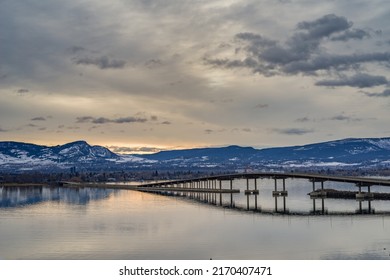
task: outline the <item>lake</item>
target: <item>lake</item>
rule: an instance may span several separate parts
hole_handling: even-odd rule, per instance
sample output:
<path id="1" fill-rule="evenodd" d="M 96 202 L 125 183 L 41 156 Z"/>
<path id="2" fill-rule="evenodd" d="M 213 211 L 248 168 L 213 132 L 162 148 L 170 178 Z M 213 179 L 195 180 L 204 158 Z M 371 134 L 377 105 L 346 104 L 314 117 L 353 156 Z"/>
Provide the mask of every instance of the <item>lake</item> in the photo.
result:
<path id="1" fill-rule="evenodd" d="M 277 198 L 277 209 L 272 195 L 273 180 L 259 180 L 258 211 L 247 211 L 247 197 L 242 193 L 233 195 L 235 209 L 231 207 L 230 194 L 218 195 L 167 196 L 128 190 L 114 190 L 90 188 L 0 187 L 0 259 L 91 259 L 181 259 L 185 260 L 232 259 L 316 259 L 390 259 L 390 201 L 371 201 L 371 214 L 355 214 L 368 212 L 368 202 L 340 199 L 318 199 L 314 201 L 307 195 L 312 189 L 312 184 L 304 180 L 286 179 L 288 194 L 284 203 L 282 197 Z M 347 184 L 325 182 L 328 187 L 348 190 L 354 188 Z M 235 180 L 234 187 L 243 190 L 247 187 L 245 180 Z M 254 210 L 254 196 L 249 196 L 250 209 Z M 373 187 L 373 191 L 384 192 L 386 188 Z"/>

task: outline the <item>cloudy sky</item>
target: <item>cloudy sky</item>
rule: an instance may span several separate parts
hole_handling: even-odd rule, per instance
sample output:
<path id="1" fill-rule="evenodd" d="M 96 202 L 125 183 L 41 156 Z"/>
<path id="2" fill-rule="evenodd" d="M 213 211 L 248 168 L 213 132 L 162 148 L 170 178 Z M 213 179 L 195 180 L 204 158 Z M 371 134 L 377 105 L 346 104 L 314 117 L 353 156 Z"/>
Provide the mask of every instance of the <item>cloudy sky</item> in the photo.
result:
<path id="1" fill-rule="evenodd" d="M 136 151 L 148 152 L 163 149 L 231 145 L 265 147 L 295 145 L 352 137 L 390 137 L 390 4 L 389 0 L 244 0 L 115 0 L 109 1 L 87 0 L 0 0 L 0 141 L 20 141 L 49 145 L 54 145 L 82 139 L 94 144 L 109 147 L 115 151 L 129 152 Z"/>

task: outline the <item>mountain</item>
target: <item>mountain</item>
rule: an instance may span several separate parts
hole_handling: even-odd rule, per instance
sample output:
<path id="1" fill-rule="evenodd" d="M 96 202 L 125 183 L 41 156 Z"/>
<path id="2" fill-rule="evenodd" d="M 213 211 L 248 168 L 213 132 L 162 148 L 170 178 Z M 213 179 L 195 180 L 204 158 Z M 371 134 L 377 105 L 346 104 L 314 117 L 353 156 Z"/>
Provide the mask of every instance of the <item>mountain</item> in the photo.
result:
<path id="1" fill-rule="evenodd" d="M 369 166 L 373 165 L 378 166 L 382 164 L 386 165 L 390 163 L 390 138 L 352 138 L 299 146 L 264 149 L 259 151 L 253 159 L 258 162 L 271 163 L 287 166 L 295 167 L 326 166 Z"/>
<path id="2" fill-rule="evenodd" d="M 166 161 L 169 160 L 184 159 L 217 160 L 222 161 L 237 157 L 242 158 L 246 158 L 259 151 L 251 147 L 229 146 L 228 147 L 218 148 L 200 148 L 180 150 L 164 151 L 159 152 L 154 154 L 144 155 L 138 155 L 138 156 L 154 160 Z"/>
<path id="3" fill-rule="evenodd" d="M 231 146 L 216 148 L 201 148 L 181 150 L 163 151 L 154 154 L 142 155 L 124 155 L 116 154 L 101 146 L 92 146 L 84 141 L 77 141 L 63 145 L 50 147 L 18 142 L 0 142 L 0 171 L 15 172 L 21 172 L 34 170 L 47 171 L 56 171 L 68 169 L 74 167 L 81 171 L 97 170 L 101 171 L 139 169 L 164 169 L 168 170 L 179 169 L 215 169 L 234 170 L 246 168 L 259 169 L 269 169 L 282 168 L 286 169 L 303 168 L 317 169 L 330 168 L 383 168 L 390 167 L 390 138 L 351 138 L 347 139 L 298 146 L 257 149 L 250 147 Z"/>
<path id="4" fill-rule="evenodd" d="M 2 155 L 21 160 L 23 162 L 30 160 L 31 161 L 40 161 L 40 160 L 56 162 L 81 162 L 92 161 L 101 159 L 114 158 L 119 157 L 107 149 L 99 146 L 91 146 L 84 141 L 77 141 L 60 146 L 48 147 L 25 143 L 11 142 L 0 142 L 0 151 Z"/>
<path id="5" fill-rule="evenodd" d="M 119 161 L 129 161 L 101 146 L 92 146 L 84 141 L 77 141 L 62 145 L 50 147 L 18 142 L 0 142 L 0 170 L 22 170 L 20 171 L 38 170 L 66 169 L 73 166 L 81 167 L 83 169 L 93 169 L 96 167 L 102 166 L 103 168 L 108 167 L 114 162 Z"/>
<path id="6" fill-rule="evenodd" d="M 268 168 L 282 167 L 287 168 L 324 167 L 382 166 L 390 164 L 390 138 L 352 138 L 346 139 L 298 146 L 255 149 L 250 147 L 228 146 L 230 147 L 166 151 L 161 152 L 149 155 L 137 155 L 141 157 L 173 164 L 175 162 L 179 165 L 185 163 L 194 166 L 210 166 L 222 164 L 226 166 L 237 165 L 241 165 L 241 167 Z"/>

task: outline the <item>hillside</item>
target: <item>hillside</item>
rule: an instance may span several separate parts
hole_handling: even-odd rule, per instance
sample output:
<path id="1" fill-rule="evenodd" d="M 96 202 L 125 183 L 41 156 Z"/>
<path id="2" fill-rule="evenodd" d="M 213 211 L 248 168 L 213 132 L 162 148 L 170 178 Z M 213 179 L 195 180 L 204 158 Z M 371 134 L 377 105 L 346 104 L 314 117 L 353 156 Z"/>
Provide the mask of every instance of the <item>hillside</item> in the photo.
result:
<path id="1" fill-rule="evenodd" d="M 6 172 L 43 171 L 60 171 L 75 167 L 82 171 L 95 170 L 105 171 L 114 170 L 141 169 L 208 169 L 212 168 L 229 170 L 244 169 L 290 169 L 309 168 L 313 169 L 336 168 L 383 168 L 390 167 L 390 138 L 353 138 L 298 146 L 257 149 L 250 147 L 231 146 L 216 148 L 201 148 L 181 150 L 162 151 L 154 154 L 142 155 L 126 155 L 116 154 L 104 147 L 90 145 L 84 141 L 78 141 L 52 147 L 18 142 L 0 142 L 0 171 Z"/>

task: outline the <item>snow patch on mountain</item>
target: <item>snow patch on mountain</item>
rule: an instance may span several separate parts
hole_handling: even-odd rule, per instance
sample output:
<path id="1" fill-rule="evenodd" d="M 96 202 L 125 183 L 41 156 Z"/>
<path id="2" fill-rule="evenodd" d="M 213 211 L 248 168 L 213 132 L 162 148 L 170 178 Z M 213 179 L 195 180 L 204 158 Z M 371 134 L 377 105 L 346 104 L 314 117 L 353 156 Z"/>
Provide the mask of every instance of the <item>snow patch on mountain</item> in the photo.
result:
<path id="1" fill-rule="evenodd" d="M 358 166 L 362 164 L 358 163 L 353 163 L 333 162 L 323 162 L 309 161 L 305 161 L 307 162 L 298 163 L 294 163 L 284 164 L 287 166 L 293 168 L 299 168 L 306 167 L 304 168 L 313 167 L 345 167 Z"/>
<path id="2" fill-rule="evenodd" d="M 382 149 L 389 150 L 390 150 L 390 138 L 385 138 L 387 139 L 370 140 L 368 141 L 369 143 L 378 147 Z"/>
<path id="3" fill-rule="evenodd" d="M 372 147 L 364 148 L 366 147 L 357 147 L 359 148 L 355 148 L 351 150 L 348 150 L 348 151 L 351 155 L 355 155 L 364 153 L 368 153 L 374 151 L 375 151 L 379 150 Z"/>

